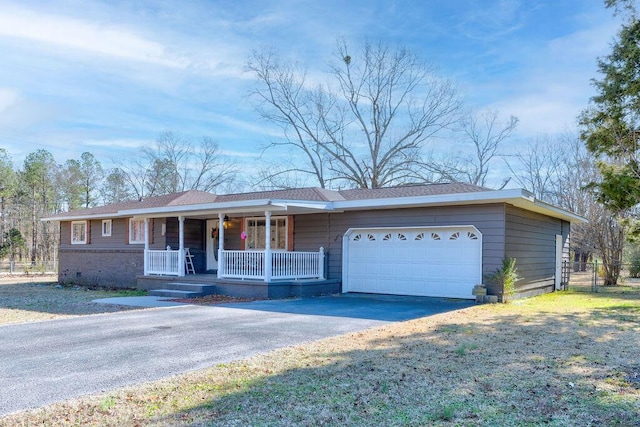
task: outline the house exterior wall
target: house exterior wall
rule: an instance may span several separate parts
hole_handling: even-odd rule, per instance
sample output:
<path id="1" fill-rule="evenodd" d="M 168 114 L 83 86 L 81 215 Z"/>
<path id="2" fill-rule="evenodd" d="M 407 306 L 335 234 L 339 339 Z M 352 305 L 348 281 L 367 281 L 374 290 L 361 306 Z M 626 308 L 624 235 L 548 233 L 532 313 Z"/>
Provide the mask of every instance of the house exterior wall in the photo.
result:
<path id="1" fill-rule="evenodd" d="M 316 251 L 320 247 L 324 247 L 327 253 L 327 279 L 342 279 L 342 237 L 349 228 L 421 226 L 473 225 L 483 234 L 483 274 L 489 273 L 499 267 L 504 256 L 505 244 L 505 204 L 489 204 L 487 205 L 475 205 L 417 208 L 357 211 L 338 213 L 327 213 L 296 216 L 294 235 L 294 249 L 298 251 Z M 489 289 L 490 293 L 497 294 L 498 289 Z"/>
<path id="2" fill-rule="evenodd" d="M 136 288 L 136 277 L 143 274 L 144 268 L 144 248 L 96 249 L 84 249 L 61 249 L 59 253 L 59 269 L 58 278 L 59 282 L 125 288 Z"/>
<path id="3" fill-rule="evenodd" d="M 206 272 L 206 250 L 204 236 L 206 224 L 206 220 L 192 219 L 186 218 L 184 221 L 184 248 L 189 248 L 190 252 L 193 257 L 195 272 L 199 274 Z M 179 249 L 179 222 L 177 217 L 166 218 L 167 227 L 166 238 L 166 244 L 173 249 Z"/>
<path id="4" fill-rule="evenodd" d="M 129 288 L 136 288 L 136 276 L 144 274 L 144 244 L 128 244 L 128 218 L 117 218 L 112 220 L 112 231 L 111 236 L 102 236 L 102 219 L 91 220 L 88 229 L 89 238 L 87 244 L 71 245 L 71 221 L 62 221 L 60 225 L 60 243 L 58 273 L 58 280 L 62 282 L 69 282 L 96 285 Z M 166 247 L 165 238 L 162 234 L 162 225 L 165 219 L 154 219 L 150 224 L 151 238 L 150 249 L 162 249 Z"/>
<path id="5" fill-rule="evenodd" d="M 499 203 L 495 204 L 372 210 L 296 215 L 293 229 L 293 251 L 316 251 L 322 246 L 326 253 L 326 278 L 342 280 L 342 254 L 343 236 L 349 228 L 473 225 L 482 233 L 483 253 L 482 266 L 483 276 L 499 268 L 504 257 L 515 257 L 522 280 L 517 285 L 519 296 L 529 296 L 553 290 L 555 270 L 555 235 L 560 234 L 564 239 L 564 258 L 569 258 L 569 223 L 565 221 Z M 119 218 L 112 221 L 112 235 L 106 238 L 101 236 L 102 220 L 91 220 L 89 243 L 85 245 L 70 245 L 70 221 L 61 222 L 60 233 L 59 280 L 120 287 L 135 287 L 136 276 L 144 274 L 144 244 L 128 244 L 128 219 Z M 186 218 L 184 224 L 185 247 L 192 251 L 197 274 L 205 272 L 206 266 L 205 240 L 206 220 Z M 178 218 L 153 219 L 151 249 L 165 249 L 167 245 L 177 250 L 179 243 L 179 227 Z M 242 221 L 234 221 L 225 232 L 225 250 L 241 250 L 243 242 L 239 237 L 243 227 Z M 500 295 L 502 290 L 487 282 L 489 294 Z M 166 235 L 162 234 L 162 224 L 166 224 Z"/>
<path id="6" fill-rule="evenodd" d="M 569 236 L 570 224 L 565 221 L 515 207 L 508 204 L 506 208 L 505 256 L 517 259 L 516 266 L 522 279 L 516 283 L 517 297 L 531 296 L 553 291 L 555 283 L 556 235 L 562 235 L 564 243 L 563 254 L 563 259 L 569 260 Z"/>

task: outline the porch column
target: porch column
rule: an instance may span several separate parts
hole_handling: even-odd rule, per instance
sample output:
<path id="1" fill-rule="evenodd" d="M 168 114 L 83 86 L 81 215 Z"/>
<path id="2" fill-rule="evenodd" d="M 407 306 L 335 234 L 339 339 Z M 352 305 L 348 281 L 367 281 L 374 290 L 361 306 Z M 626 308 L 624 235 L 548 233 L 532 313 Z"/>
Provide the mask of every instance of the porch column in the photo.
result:
<path id="1" fill-rule="evenodd" d="M 224 268 L 225 264 L 224 255 L 224 237 L 225 239 L 224 232 L 225 232 L 223 224 L 224 220 L 224 213 L 219 213 L 218 218 L 219 219 L 218 226 L 218 264 L 217 277 L 221 279 L 221 275 L 225 273 Z"/>
<path id="2" fill-rule="evenodd" d="M 144 250 L 144 271 L 143 273 L 145 276 L 148 275 L 149 261 L 149 218 L 145 218 L 145 227 L 144 231 L 145 239 L 144 245 L 145 243 Z"/>
<path id="3" fill-rule="evenodd" d="M 179 223 L 179 247 L 178 274 L 180 277 L 185 276 L 185 262 L 184 239 L 184 219 L 183 215 L 178 217 Z"/>
<path id="4" fill-rule="evenodd" d="M 272 275 L 272 254 L 270 245 L 271 239 L 271 228 L 270 224 L 271 218 L 271 211 L 265 211 L 265 265 L 264 269 L 265 279 L 266 282 L 270 282 Z"/>

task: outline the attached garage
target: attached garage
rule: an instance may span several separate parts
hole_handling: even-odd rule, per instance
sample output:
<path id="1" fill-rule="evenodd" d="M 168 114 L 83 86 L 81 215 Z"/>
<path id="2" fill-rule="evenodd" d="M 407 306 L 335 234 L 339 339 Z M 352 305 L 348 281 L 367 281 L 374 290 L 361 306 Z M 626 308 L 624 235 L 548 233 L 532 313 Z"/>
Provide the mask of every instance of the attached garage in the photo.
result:
<path id="1" fill-rule="evenodd" d="M 351 228 L 345 234 L 343 240 L 343 291 L 369 293 L 459 298 L 473 298 L 472 291 L 473 286 L 482 282 L 482 236 L 478 229 L 470 225 L 439 227 L 417 227 Z"/>

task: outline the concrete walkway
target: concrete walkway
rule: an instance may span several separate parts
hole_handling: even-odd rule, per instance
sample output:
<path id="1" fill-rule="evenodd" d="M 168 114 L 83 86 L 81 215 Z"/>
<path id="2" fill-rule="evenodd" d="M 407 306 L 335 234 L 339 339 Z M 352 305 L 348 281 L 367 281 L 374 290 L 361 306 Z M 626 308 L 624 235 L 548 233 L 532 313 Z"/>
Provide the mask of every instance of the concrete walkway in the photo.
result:
<path id="1" fill-rule="evenodd" d="M 136 297 L 120 297 L 106 298 L 93 300 L 93 302 L 104 304 L 108 304 L 125 306 L 146 308 L 163 307 L 172 307 L 188 305 L 190 304 L 172 301 L 171 299 L 165 297 L 151 296 L 138 296 Z"/>

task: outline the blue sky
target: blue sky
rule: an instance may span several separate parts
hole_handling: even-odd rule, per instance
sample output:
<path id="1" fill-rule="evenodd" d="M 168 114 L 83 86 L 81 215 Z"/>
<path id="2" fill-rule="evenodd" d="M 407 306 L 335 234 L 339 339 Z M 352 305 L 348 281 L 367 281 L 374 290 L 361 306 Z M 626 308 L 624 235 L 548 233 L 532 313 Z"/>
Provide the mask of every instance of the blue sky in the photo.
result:
<path id="1" fill-rule="evenodd" d="M 277 136 L 277 130 L 257 117 L 247 96 L 254 79 L 243 70 L 252 49 L 271 48 L 321 74 L 340 36 L 353 44 L 369 39 L 403 44 L 426 59 L 434 62 L 442 75 L 454 79 L 472 107 L 494 109 L 520 118 L 519 129 L 508 149 L 516 150 L 536 135 L 558 133 L 575 128 L 575 118 L 594 93 L 589 80 L 596 76 L 596 57 L 606 55 L 619 25 L 600 0 L 493 0 L 357 1 L 335 0 L 311 1 L 121 1 L 62 0 L 50 1 L 0 1 L 0 147 L 7 149 L 19 167 L 27 154 L 40 148 L 48 149 L 60 164 L 89 150 L 108 167 L 111 159 L 133 156 L 141 146 L 150 144 L 162 131 L 171 130 L 189 137 L 211 136 L 218 141 L 223 152 L 250 169 L 261 147 Z"/>

